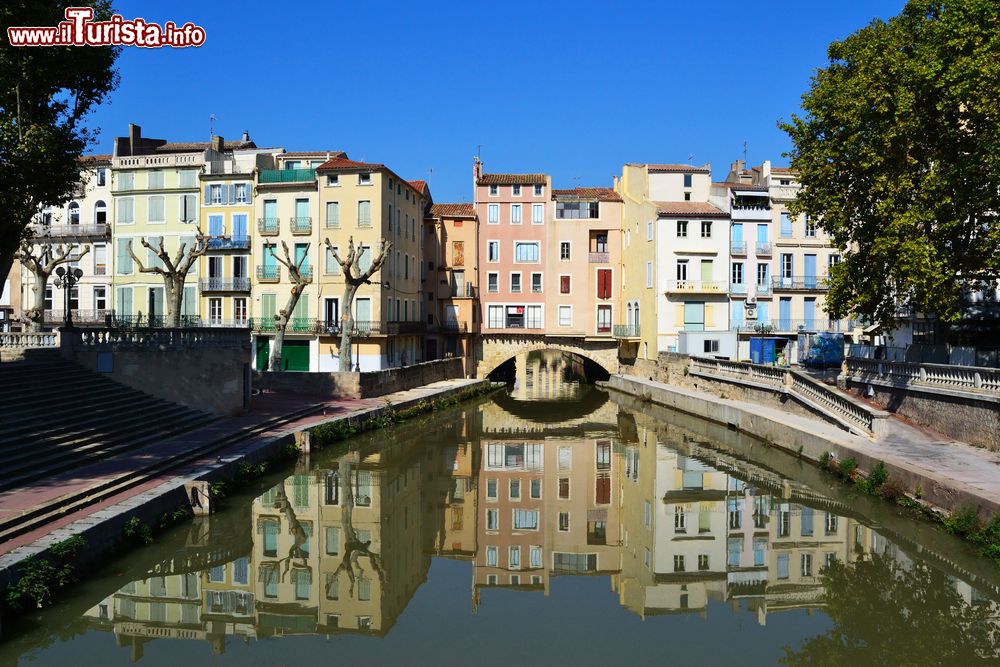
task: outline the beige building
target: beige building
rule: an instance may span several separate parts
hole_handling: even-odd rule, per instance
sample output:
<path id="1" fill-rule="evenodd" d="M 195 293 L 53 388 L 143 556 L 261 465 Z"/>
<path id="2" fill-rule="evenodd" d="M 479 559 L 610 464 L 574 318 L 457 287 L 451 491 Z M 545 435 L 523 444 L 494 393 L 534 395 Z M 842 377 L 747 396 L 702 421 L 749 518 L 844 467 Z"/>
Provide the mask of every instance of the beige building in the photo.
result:
<path id="1" fill-rule="evenodd" d="M 0 287 L 0 331 L 8 331 L 15 326 L 19 326 L 14 322 L 21 315 L 21 273 L 22 269 L 19 261 L 14 260 L 9 273 Z"/>

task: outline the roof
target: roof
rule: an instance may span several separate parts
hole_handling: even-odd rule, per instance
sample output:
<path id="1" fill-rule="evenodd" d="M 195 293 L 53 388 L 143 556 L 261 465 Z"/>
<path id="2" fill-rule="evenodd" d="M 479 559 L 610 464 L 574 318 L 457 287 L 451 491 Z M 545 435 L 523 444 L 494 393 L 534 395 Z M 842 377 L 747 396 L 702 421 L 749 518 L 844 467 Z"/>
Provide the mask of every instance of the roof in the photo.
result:
<path id="1" fill-rule="evenodd" d="M 421 194 L 425 193 L 427 189 L 427 185 L 425 181 L 421 180 L 411 180 L 407 181 L 411 186 Z"/>
<path id="2" fill-rule="evenodd" d="M 377 170 L 384 169 L 386 165 L 379 163 L 368 163 L 351 160 L 344 157 L 332 157 L 317 168 L 317 171 L 357 170 Z"/>
<path id="3" fill-rule="evenodd" d="M 760 186 L 735 182 L 714 182 L 713 186 L 729 188 L 731 190 L 740 190 L 767 193 L 770 189 L 766 186 Z"/>
<path id="4" fill-rule="evenodd" d="M 672 216 L 718 217 L 728 217 L 728 214 L 713 205 L 706 202 L 682 201 L 655 201 L 659 215 Z"/>
<path id="5" fill-rule="evenodd" d="M 154 147 L 153 151 L 156 153 L 174 153 L 203 151 L 212 148 L 212 142 L 167 142 Z M 256 148 L 256 144 L 252 141 L 247 142 L 237 141 L 235 142 L 223 142 L 223 150 L 232 150 L 251 149 Z"/>
<path id="6" fill-rule="evenodd" d="M 797 174 L 798 171 L 790 168 L 780 167 L 772 167 L 771 170 L 772 173 L 776 173 Z"/>
<path id="7" fill-rule="evenodd" d="M 439 204 L 433 204 L 430 208 L 430 215 L 433 217 L 475 217 L 476 213 L 473 203 L 443 203 Z"/>
<path id="8" fill-rule="evenodd" d="M 565 198 L 572 198 L 602 201 L 619 202 L 623 201 L 620 195 L 611 188 L 601 187 L 580 187 L 572 189 L 553 190 L 552 195 L 554 199 Z"/>
<path id="9" fill-rule="evenodd" d="M 78 158 L 78 162 L 85 164 L 110 163 L 112 158 L 112 154 L 95 154 L 91 155 L 83 155 Z"/>
<path id="10" fill-rule="evenodd" d="M 479 185 L 522 185 L 547 184 L 547 177 L 543 174 L 482 174 L 476 183 Z"/>
<path id="11" fill-rule="evenodd" d="M 324 156 L 346 158 L 347 156 L 346 152 L 338 150 L 318 150 L 316 151 L 297 151 L 285 152 L 280 154 L 281 157 L 301 157 Z"/>
<path id="12" fill-rule="evenodd" d="M 710 169 L 708 165 L 698 166 L 683 164 L 646 164 L 645 166 L 650 173 L 710 173 Z"/>

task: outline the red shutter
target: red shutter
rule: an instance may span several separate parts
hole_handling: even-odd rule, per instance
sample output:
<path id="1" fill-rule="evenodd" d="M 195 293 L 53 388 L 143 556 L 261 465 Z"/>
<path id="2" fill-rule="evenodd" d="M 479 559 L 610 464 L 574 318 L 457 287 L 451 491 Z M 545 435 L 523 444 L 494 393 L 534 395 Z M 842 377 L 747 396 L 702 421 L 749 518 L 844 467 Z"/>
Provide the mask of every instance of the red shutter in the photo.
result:
<path id="1" fill-rule="evenodd" d="M 611 298 L 612 286 L 612 273 L 610 269 L 598 269 L 598 298 L 605 299 Z"/>
<path id="2" fill-rule="evenodd" d="M 560 277 L 560 293 L 565 294 L 570 294 L 570 276 L 564 275 Z"/>

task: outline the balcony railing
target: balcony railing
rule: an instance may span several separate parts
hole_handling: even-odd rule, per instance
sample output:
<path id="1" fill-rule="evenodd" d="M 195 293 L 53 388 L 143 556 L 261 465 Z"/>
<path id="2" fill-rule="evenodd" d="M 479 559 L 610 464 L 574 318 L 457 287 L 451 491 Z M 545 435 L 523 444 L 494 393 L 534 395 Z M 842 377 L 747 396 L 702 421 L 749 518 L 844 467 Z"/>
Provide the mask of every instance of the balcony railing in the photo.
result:
<path id="1" fill-rule="evenodd" d="M 640 338 L 640 325 L 636 324 L 630 325 L 618 324 L 613 326 L 613 336 L 616 338 L 620 338 L 624 339 L 629 338 Z"/>
<path id="2" fill-rule="evenodd" d="M 768 320 L 754 320 L 741 323 L 737 327 L 739 331 L 764 334 L 773 333 L 789 333 L 806 332 L 810 333 L 827 332 L 837 332 L 848 333 L 854 330 L 859 324 L 854 320 L 831 320 L 824 318 L 818 317 L 811 319 L 785 319 L 781 318 Z"/>
<path id="3" fill-rule="evenodd" d="M 772 247 L 770 242 L 756 242 L 756 255 L 772 255 Z"/>
<path id="4" fill-rule="evenodd" d="M 795 291 L 818 290 L 828 290 L 827 278 L 816 276 L 793 276 L 791 277 L 773 277 L 771 286 L 774 291 Z"/>
<path id="5" fill-rule="evenodd" d="M 94 324 L 110 326 L 114 319 L 115 311 L 110 309 L 101 309 L 89 310 L 71 309 L 72 318 L 74 325 L 85 324 Z M 61 324 L 65 321 L 66 315 L 65 311 L 61 310 L 43 310 L 43 322 L 47 324 Z"/>
<path id="6" fill-rule="evenodd" d="M 771 290 L 770 283 L 762 283 L 764 284 L 759 283 L 755 285 L 755 291 L 758 296 L 763 296 L 771 294 Z"/>
<path id="7" fill-rule="evenodd" d="M 258 218 L 258 230 L 261 235 L 268 236 L 273 236 L 278 234 L 279 228 L 279 218 Z"/>
<path id="8" fill-rule="evenodd" d="M 372 228 L 372 222 L 371 218 L 359 218 L 357 222 L 357 228 Z"/>
<path id="9" fill-rule="evenodd" d="M 249 292 L 251 288 L 251 282 L 249 277 L 208 277 L 199 280 L 200 291 L 207 292 Z"/>
<path id="10" fill-rule="evenodd" d="M 590 252 L 588 255 L 589 259 L 589 263 L 610 263 L 610 253 L 606 252 Z"/>
<path id="11" fill-rule="evenodd" d="M 258 183 L 264 184 L 285 183 L 315 181 L 315 169 L 282 169 L 280 170 L 261 170 L 259 173 Z"/>
<path id="12" fill-rule="evenodd" d="M 280 281 L 280 269 L 276 266 L 257 266 L 256 274 L 259 282 L 264 283 L 275 283 Z"/>
<path id="13" fill-rule="evenodd" d="M 304 266 L 299 269 L 299 272 L 303 279 L 310 282 L 313 280 L 313 268 L 310 266 Z"/>
<path id="14" fill-rule="evenodd" d="M 478 296 L 478 291 L 475 285 L 470 284 L 466 284 L 461 287 L 453 285 L 451 289 L 451 297 L 456 298 L 474 298 Z"/>
<path id="15" fill-rule="evenodd" d="M 236 250 L 249 249 L 251 241 L 249 237 L 236 237 L 224 236 L 213 236 L 207 238 L 207 246 L 209 250 L 227 250 L 232 249 Z"/>
<path id="16" fill-rule="evenodd" d="M 679 280 L 668 283 L 668 292 L 679 293 L 724 293 L 728 284 L 722 281 Z"/>
<path id="17" fill-rule="evenodd" d="M 202 321 L 202 326 L 214 328 L 250 328 L 250 320 L 246 318 L 242 319 L 216 319 L 211 318 Z"/>
<path id="18" fill-rule="evenodd" d="M 64 224 L 48 225 L 36 223 L 29 226 L 32 238 L 82 238 L 86 237 L 97 238 L 107 238 L 110 234 L 110 227 L 106 224 Z"/>
<path id="19" fill-rule="evenodd" d="M 733 206 L 731 213 L 732 219 L 765 221 L 771 219 L 771 209 L 763 207 L 737 207 Z"/>
<path id="20" fill-rule="evenodd" d="M 312 217 L 294 217 L 290 219 L 291 225 L 291 232 L 295 235 L 306 235 L 311 233 L 312 229 Z"/>
<path id="21" fill-rule="evenodd" d="M 731 283 L 729 288 L 730 294 L 739 295 L 743 295 L 747 294 L 747 285 L 744 283 Z"/>
<path id="22" fill-rule="evenodd" d="M 468 333 L 468 322 L 449 321 L 445 321 L 436 326 L 441 331 L 447 333 Z"/>
<path id="23" fill-rule="evenodd" d="M 427 326 L 425 322 L 419 321 L 389 321 L 387 324 L 389 334 L 416 334 L 426 332 Z"/>
<path id="24" fill-rule="evenodd" d="M 747 250 L 747 245 L 745 241 L 740 241 L 733 240 L 731 243 L 731 254 L 738 255 L 745 255 Z"/>

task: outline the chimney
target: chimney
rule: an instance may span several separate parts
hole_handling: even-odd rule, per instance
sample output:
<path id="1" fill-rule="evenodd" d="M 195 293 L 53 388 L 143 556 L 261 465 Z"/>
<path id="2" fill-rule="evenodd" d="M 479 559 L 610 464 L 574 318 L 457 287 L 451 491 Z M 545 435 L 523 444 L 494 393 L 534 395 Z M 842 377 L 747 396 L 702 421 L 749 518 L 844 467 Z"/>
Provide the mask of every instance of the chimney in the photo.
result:
<path id="1" fill-rule="evenodd" d="M 212 136 L 211 141 L 211 150 L 221 153 L 223 151 L 224 141 L 221 136 Z"/>
<path id="2" fill-rule="evenodd" d="M 136 124 L 130 123 L 128 127 L 129 151 L 132 156 L 138 153 L 139 145 L 141 138 L 141 127 Z"/>
<path id="3" fill-rule="evenodd" d="M 243 143 L 247 143 L 251 142 L 249 132 L 248 130 L 244 130 L 244 131 L 241 138 L 241 142 Z"/>
<path id="4" fill-rule="evenodd" d="M 481 177 L 482 173 L 482 163 L 478 156 L 474 158 L 474 180 L 477 184 Z"/>

